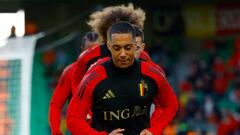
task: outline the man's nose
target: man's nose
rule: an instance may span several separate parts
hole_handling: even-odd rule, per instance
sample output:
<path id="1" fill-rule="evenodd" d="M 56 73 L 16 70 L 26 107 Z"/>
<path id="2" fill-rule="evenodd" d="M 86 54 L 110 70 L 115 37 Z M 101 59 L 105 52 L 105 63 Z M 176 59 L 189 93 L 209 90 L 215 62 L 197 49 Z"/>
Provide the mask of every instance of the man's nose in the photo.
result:
<path id="1" fill-rule="evenodd" d="M 120 57 L 126 57 L 126 52 L 123 48 L 122 50 L 121 48 Z"/>

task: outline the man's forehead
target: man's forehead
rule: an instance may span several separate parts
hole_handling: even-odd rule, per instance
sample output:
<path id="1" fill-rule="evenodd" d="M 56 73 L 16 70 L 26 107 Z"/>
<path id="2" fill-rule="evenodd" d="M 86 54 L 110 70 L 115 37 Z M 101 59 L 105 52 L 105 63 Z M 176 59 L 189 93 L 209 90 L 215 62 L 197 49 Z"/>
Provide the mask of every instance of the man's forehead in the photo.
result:
<path id="1" fill-rule="evenodd" d="M 138 42 L 142 42 L 142 37 L 140 36 L 136 36 L 136 41 Z"/>
<path id="2" fill-rule="evenodd" d="M 131 38 L 132 40 L 133 37 L 131 33 L 113 33 L 115 34 L 111 34 L 111 38 L 113 39 L 113 38 L 117 39 L 115 38 Z"/>
<path id="3" fill-rule="evenodd" d="M 122 34 L 113 34 L 112 37 L 112 41 L 111 39 L 112 44 L 116 44 L 119 45 L 126 44 L 124 45 L 128 44 L 132 44 L 135 43 L 135 42 L 132 37 L 131 32 L 130 34 L 126 33 Z"/>

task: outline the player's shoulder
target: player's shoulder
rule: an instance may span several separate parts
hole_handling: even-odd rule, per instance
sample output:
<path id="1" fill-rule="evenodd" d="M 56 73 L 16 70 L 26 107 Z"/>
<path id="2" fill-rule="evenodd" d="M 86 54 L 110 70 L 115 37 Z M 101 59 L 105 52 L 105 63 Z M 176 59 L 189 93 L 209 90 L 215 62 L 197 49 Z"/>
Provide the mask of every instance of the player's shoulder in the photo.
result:
<path id="1" fill-rule="evenodd" d="M 66 66 L 63 71 L 63 75 L 64 74 L 74 71 L 73 70 L 76 66 L 77 62 L 76 64 L 76 61 Z"/>
<path id="2" fill-rule="evenodd" d="M 140 55 L 140 59 L 144 61 L 151 61 L 151 57 L 149 55 L 146 51 L 142 51 Z"/>
<path id="3" fill-rule="evenodd" d="M 147 61 L 147 63 L 148 63 L 161 71 L 164 72 L 163 68 L 159 65 L 157 64 L 152 61 Z"/>
<path id="4" fill-rule="evenodd" d="M 97 45 L 99 46 L 94 46 L 89 48 L 84 51 L 79 55 L 78 60 L 84 59 L 90 57 L 95 57 L 101 54 L 101 45 Z"/>
<path id="5" fill-rule="evenodd" d="M 110 60 L 110 57 L 103 57 L 105 58 L 101 58 L 99 59 L 88 68 L 88 71 L 93 70 L 96 66 L 101 65 L 106 62 Z"/>
<path id="6" fill-rule="evenodd" d="M 155 77 L 159 76 L 158 77 L 160 76 L 164 78 L 165 80 L 166 78 L 166 76 L 163 70 L 160 66 L 156 64 L 151 61 L 141 61 L 141 72 L 146 75 L 149 76 Z"/>
<path id="7" fill-rule="evenodd" d="M 77 62 L 75 60 L 74 62 L 68 65 L 65 69 L 68 70 L 74 68 L 77 64 Z"/>
<path id="8" fill-rule="evenodd" d="M 98 80 L 99 81 L 107 77 L 106 71 L 104 67 L 105 66 L 103 66 L 100 64 L 101 65 L 97 65 L 92 68 L 86 72 L 86 73 L 83 78 L 83 80 L 88 81 L 86 82 L 96 81 Z"/>

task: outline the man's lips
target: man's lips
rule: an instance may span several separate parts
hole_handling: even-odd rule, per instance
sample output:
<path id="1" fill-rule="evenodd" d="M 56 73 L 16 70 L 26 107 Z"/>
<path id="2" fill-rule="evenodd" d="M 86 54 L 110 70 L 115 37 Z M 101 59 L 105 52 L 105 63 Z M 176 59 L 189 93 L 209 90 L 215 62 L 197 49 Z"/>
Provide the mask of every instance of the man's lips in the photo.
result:
<path id="1" fill-rule="evenodd" d="M 123 63 L 129 61 L 126 59 L 122 60 L 119 60 L 119 62 Z"/>

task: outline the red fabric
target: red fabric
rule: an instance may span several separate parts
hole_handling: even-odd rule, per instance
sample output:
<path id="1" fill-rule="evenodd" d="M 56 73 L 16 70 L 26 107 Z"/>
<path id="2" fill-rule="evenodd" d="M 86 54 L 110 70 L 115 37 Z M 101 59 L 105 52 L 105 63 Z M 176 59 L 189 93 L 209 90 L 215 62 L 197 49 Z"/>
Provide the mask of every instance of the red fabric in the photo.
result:
<path id="1" fill-rule="evenodd" d="M 161 107 L 162 106 L 155 106 L 155 109 L 151 117 L 150 124 L 151 125 L 155 125 L 158 121 L 158 116 L 159 118 L 162 114 L 163 110 Z"/>
<path id="2" fill-rule="evenodd" d="M 215 72 L 220 72 L 225 73 L 226 71 L 226 69 L 224 63 L 219 61 L 220 62 L 216 62 L 213 64 L 213 68 Z"/>
<path id="3" fill-rule="evenodd" d="M 73 72 L 72 79 L 71 84 L 72 82 L 72 89 L 75 90 L 77 89 L 78 85 L 86 72 L 87 72 L 87 65 L 90 60 L 95 57 L 100 56 L 101 52 L 100 51 L 100 46 L 96 46 L 89 48 L 82 53 L 81 54 L 78 59 L 77 62 L 77 66 Z"/>
<path id="4" fill-rule="evenodd" d="M 236 50 L 240 50 L 240 37 L 237 37 L 235 41 L 234 47 L 235 45 Z"/>
<path id="5" fill-rule="evenodd" d="M 97 66 L 102 64 L 111 59 L 109 58 L 111 57 L 106 57 L 104 58 L 98 59 L 96 62 L 89 67 L 88 71 L 93 69 Z"/>
<path id="6" fill-rule="evenodd" d="M 76 67 L 76 63 L 73 63 L 65 68 L 59 80 L 59 82 L 55 89 L 50 102 L 49 111 L 49 120 L 50 126 L 52 133 L 52 135 L 62 135 L 61 131 L 60 130 L 61 112 L 62 109 L 65 103 L 71 94 L 72 93 L 71 84 L 71 79 L 72 73 L 75 67 Z"/>
<path id="7" fill-rule="evenodd" d="M 164 71 L 161 67 L 162 66 L 160 66 L 152 61 L 145 61 L 156 68 L 158 68 L 156 69 L 160 71 L 159 72 L 164 76 L 162 77 L 166 78 L 166 75 Z"/>
<path id="8" fill-rule="evenodd" d="M 217 130 L 217 135 L 227 135 L 230 130 L 227 124 L 223 123 L 220 123 L 220 124 Z"/>
<path id="9" fill-rule="evenodd" d="M 162 116 L 163 108 L 162 110 L 161 106 L 157 105 L 155 105 L 155 109 L 152 115 L 151 119 L 150 123 L 151 121 L 151 125 L 154 125 L 157 121 L 158 123 L 158 119 L 156 118 L 160 117 L 161 114 Z M 155 63 L 151 61 L 148 61 L 146 62 L 158 69 L 161 73 L 164 78 L 166 78 L 166 75 L 164 71 L 160 66 Z"/>
<path id="10" fill-rule="evenodd" d="M 236 78 L 236 73 L 234 72 L 238 69 L 239 65 L 238 67 L 239 64 L 238 64 L 240 61 L 240 53 L 236 52 L 232 57 L 228 59 L 228 69 L 229 67 L 228 77 L 229 79 L 234 80 L 235 76 Z"/>
<path id="11" fill-rule="evenodd" d="M 149 129 L 154 135 L 161 135 L 163 131 L 163 129 L 167 127 L 170 122 L 174 117 L 178 109 L 178 103 L 177 98 L 173 90 L 166 79 L 161 72 L 156 67 L 152 66 L 146 62 L 143 62 L 141 72 L 147 76 L 149 76 L 155 80 L 156 80 L 158 86 L 158 90 L 157 95 L 154 100 L 154 102 L 155 106 L 163 108 L 161 109 L 163 110 L 159 109 L 155 110 L 154 114 L 151 119 L 156 121 L 151 121 L 151 125 Z"/>
<path id="12" fill-rule="evenodd" d="M 212 40 L 208 40 L 203 43 L 203 48 L 206 49 L 213 49 L 215 45 Z"/>
<path id="13" fill-rule="evenodd" d="M 140 55 L 140 59 L 142 59 L 144 61 L 152 61 L 151 58 L 146 51 L 142 51 Z"/>
<path id="14" fill-rule="evenodd" d="M 43 58 L 41 59 L 43 59 L 43 63 L 46 65 L 50 65 L 53 64 L 56 58 L 56 55 L 54 51 L 49 51 L 43 54 Z"/>
<path id="15" fill-rule="evenodd" d="M 73 96 L 76 90 L 78 85 L 78 84 L 87 70 L 86 67 L 90 59 L 92 59 L 92 58 L 100 55 L 100 48 L 97 46 L 88 49 L 82 53 L 79 57 L 77 61 L 67 67 L 62 74 L 60 78 L 60 80 L 54 92 L 50 103 L 49 112 L 49 118 L 50 126 L 52 131 L 52 135 L 62 135 L 61 131 L 60 131 L 61 111 L 64 105 L 68 98 L 72 93 Z"/>
<path id="16" fill-rule="evenodd" d="M 100 65 L 104 63 L 110 59 L 110 57 L 106 57 L 104 58 L 98 59 L 96 62 L 89 67 L 87 72 L 91 72 L 93 70 L 95 70 L 93 69 Z M 88 113 L 91 117 L 88 121 L 89 124 L 93 123 L 92 122 L 92 113 L 90 109 L 89 113 Z"/>
<path id="17" fill-rule="evenodd" d="M 216 35 L 223 36 L 233 35 L 237 34 L 236 35 L 240 32 L 240 28 L 238 24 L 239 24 L 239 17 L 235 10 L 238 10 L 240 6 L 240 5 L 236 3 L 228 3 L 230 4 L 224 3 L 225 4 L 221 3 L 222 4 L 216 4 L 215 11 L 216 11 L 215 14 L 216 33 Z M 230 24 L 232 25 L 229 25 Z"/>
<path id="18" fill-rule="evenodd" d="M 214 80 L 214 84 L 213 82 L 214 86 L 214 91 L 220 94 L 224 94 L 226 91 L 228 87 L 228 81 L 227 77 L 219 77 L 215 79 Z"/>
<path id="19" fill-rule="evenodd" d="M 181 92 L 187 92 L 192 90 L 192 84 L 191 83 L 187 81 L 184 81 L 180 83 L 180 88 Z"/>
<path id="20" fill-rule="evenodd" d="M 239 125 L 238 124 L 238 123 L 235 118 L 231 115 L 230 115 L 225 119 L 227 120 L 223 120 L 219 125 L 217 131 L 217 135 L 227 135 L 232 133 L 237 130 Z"/>
<path id="21" fill-rule="evenodd" d="M 99 68 L 95 68 L 97 69 L 93 71 L 95 72 L 87 72 L 83 79 L 82 80 L 77 91 L 77 94 L 74 95 L 69 105 L 67 115 L 67 126 L 73 135 L 107 135 L 107 133 L 105 132 L 99 132 L 90 127 L 90 126 L 86 121 L 86 117 L 92 105 L 92 95 L 94 88 L 97 84 L 100 81 L 106 78 L 107 76 L 104 68 L 100 66 Z M 94 75 L 98 76 L 97 78 L 93 78 L 92 76 L 96 76 Z M 87 85 L 90 83 L 91 83 L 91 85 Z"/>
<path id="22" fill-rule="evenodd" d="M 233 56 L 229 59 L 228 63 L 231 68 L 235 68 L 239 65 L 240 61 L 240 52 L 235 52 Z"/>

